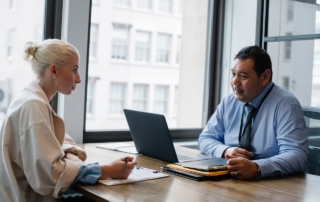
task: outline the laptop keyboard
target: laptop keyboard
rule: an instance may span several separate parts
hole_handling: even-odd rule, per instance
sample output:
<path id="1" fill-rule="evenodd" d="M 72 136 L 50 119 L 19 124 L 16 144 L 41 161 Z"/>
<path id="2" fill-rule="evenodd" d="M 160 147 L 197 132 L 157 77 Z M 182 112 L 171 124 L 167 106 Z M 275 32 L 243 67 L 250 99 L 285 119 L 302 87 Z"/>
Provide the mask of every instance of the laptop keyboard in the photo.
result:
<path id="1" fill-rule="evenodd" d="M 187 160 L 191 160 L 195 158 L 187 157 L 189 156 L 179 155 L 177 153 L 178 160 L 180 161 Z"/>

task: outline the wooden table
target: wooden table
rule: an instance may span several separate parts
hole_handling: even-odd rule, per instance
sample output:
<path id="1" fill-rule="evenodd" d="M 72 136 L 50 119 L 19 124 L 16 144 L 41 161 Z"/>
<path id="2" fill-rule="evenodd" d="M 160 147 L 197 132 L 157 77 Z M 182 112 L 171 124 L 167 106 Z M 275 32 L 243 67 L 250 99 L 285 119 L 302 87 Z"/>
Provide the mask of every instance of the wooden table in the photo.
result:
<path id="1" fill-rule="evenodd" d="M 166 178 L 145 181 L 113 186 L 108 186 L 100 184 L 90 185 L 83 185 L 85 184 L 76 185 L 74 189 L 89 198 L 95 201 L 124 201 L 128 202 L 135 201 L 146 201 L 150 202 L 155 201 L 175 201 L 179 202 L 194 201 L 279 201 L 283 202 L 302 201 L 320 201 L 320 176 L 299 173 L 279 178 L 269 178 L 249 180 L 238 180 L 231 178 L 215 181 L 206 181 L 198 182 L 173 175 Z M 82 147 L 86 150 L 88 157 L 86 162 L 90 163 L 97 162 L 103 164 L 128 155 L 128 154 L 109 150 L 96 148 L 94 144 L 83 144 Z M 137 155 L 136 160 L 139 166 L 159 170 L 161 166 L 168 164 L 166 162 L 141 155 Z"/>

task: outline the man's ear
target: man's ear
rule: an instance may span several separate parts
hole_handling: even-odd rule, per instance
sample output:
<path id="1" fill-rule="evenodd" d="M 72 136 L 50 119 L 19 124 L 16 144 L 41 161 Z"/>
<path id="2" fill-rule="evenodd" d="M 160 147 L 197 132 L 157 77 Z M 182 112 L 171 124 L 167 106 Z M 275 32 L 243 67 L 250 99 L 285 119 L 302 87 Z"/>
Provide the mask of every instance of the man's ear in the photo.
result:
<path id="1" fill-rule="evenodd" d="M 272 73 L 270 69 L 266 69 L 261 75 L 260 78 L 263 85 L 264 86 L 266 86 L 270 80 L 271 78 Z"/>
<path id="2" fill-rule="evenodd" d="M 56 65 L 55 64 L 51 64 L 49 67 L 49 71 L 50 75 L 52 78 L 56 78 Z"/>

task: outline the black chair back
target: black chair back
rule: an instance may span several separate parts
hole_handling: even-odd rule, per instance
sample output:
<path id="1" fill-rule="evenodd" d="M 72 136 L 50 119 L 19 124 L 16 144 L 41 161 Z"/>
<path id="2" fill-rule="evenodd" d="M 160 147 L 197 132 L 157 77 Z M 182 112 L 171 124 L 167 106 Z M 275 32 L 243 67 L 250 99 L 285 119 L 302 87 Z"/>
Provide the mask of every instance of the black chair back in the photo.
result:
<path id="1" fill-rule="evenodd" d="M 303 112 L 308 132 L 309 148 L 309 149 L 308 170 L 305 172 L 316 175 L 320 175 L 320 108 L 312 107 L 302 107 Z"/>

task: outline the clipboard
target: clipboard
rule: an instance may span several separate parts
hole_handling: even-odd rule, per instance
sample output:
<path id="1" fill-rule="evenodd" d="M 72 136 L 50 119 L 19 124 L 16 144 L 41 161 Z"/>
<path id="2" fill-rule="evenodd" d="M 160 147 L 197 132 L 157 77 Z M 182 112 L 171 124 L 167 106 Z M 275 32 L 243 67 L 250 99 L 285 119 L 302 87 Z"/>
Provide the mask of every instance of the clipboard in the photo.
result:
<path id="1" fill-rule="evenodd" d="M 159 171 L 146 168 L 142 167 L 134 167 L 131 174 L 129 175 L 127 179 L 111 179 L 111 178 L 104 180 L 98 180 L 99 183 L 111 186 L 114 185 L 116 185 L 130 183 L 141 181 L 156 179 L 161 178 L 168 177 L 169 175 L 162 173 L 159 172 Z"/>

